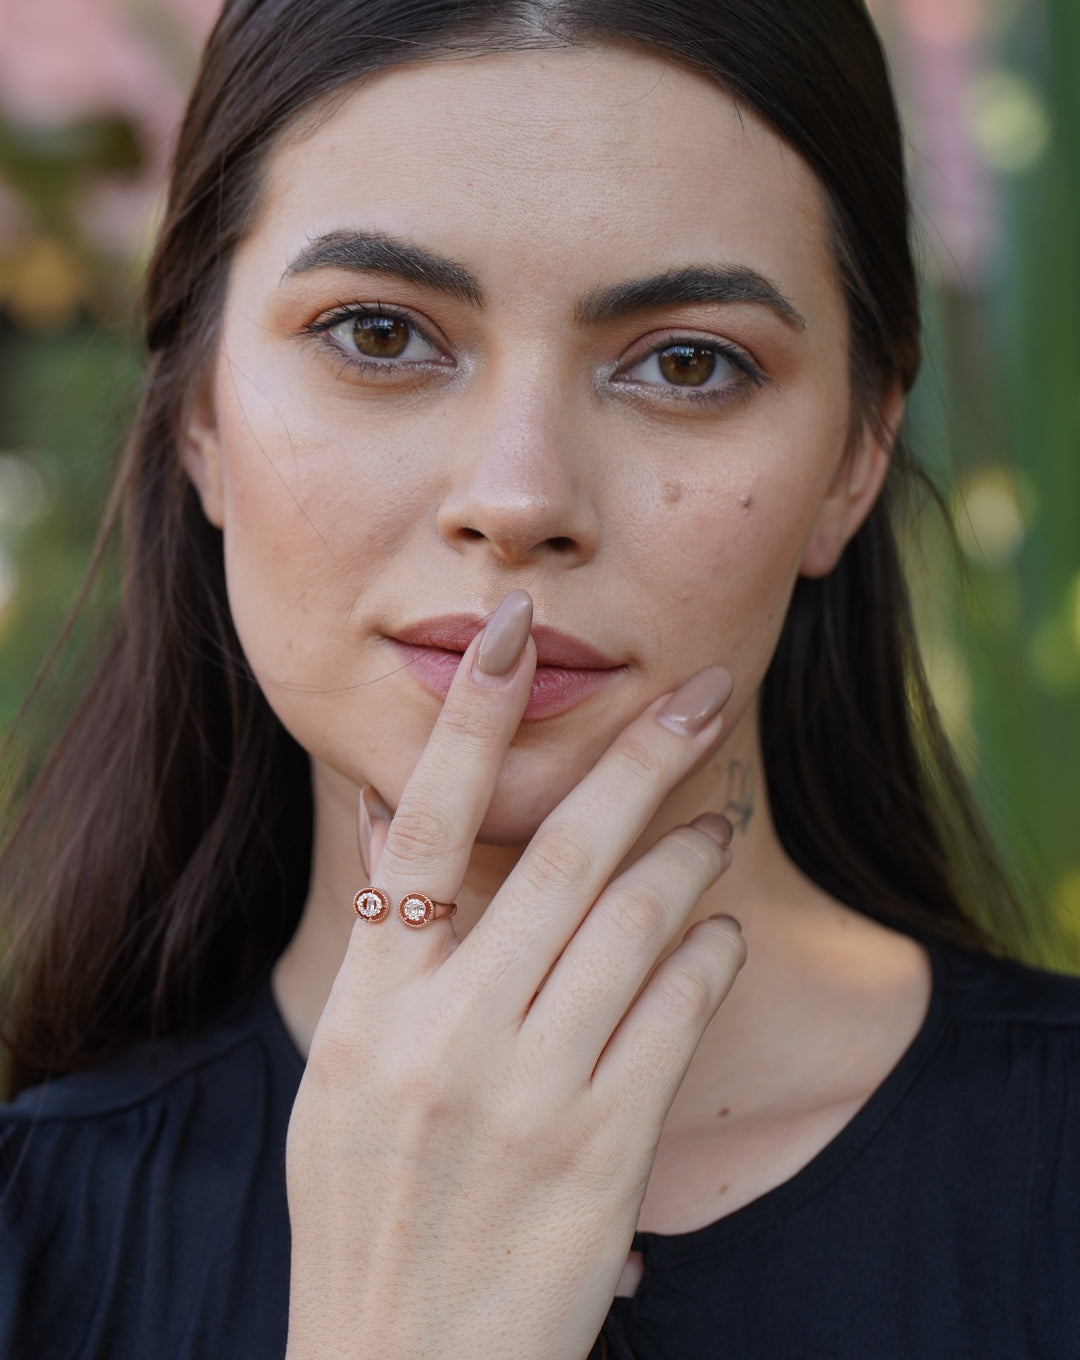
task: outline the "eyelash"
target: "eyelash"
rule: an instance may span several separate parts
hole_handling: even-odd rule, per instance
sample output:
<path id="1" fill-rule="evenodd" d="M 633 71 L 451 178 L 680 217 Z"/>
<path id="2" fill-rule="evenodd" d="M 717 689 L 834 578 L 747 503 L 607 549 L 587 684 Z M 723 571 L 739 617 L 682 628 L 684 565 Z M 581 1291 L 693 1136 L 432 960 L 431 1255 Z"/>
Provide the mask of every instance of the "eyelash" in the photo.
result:
<path id="1" fill-rule="evenodd" d="M 689 402 L 700 407 L 719 407 L 745 402 L 755 390 L 774 385 L 744 350 L 728 343 L 713 339 L 706 340 L 673 332 L 624 367 L 636 368 L 652 357 L 678 345 L 709 351 L 733 365 L 738 375 L 730 384 L 714 388 L 701 389 L 648 383 L 637 380 L 620 380 L 617 371 L 610 375 L 609 381 L 631 383 L 650 390 L 653 398 L 681 404 Z M 328 337 L 328 333 L 343 322 L 361 317 L 388 316 L 403 321 L 428 344 L 437 349 L 441 348 L 408 311 L 389 305 L 340 302 L 334 310 L 303 326 L 300 333 L 318 341 L 341 359 L 345 367 L 357 374 L 371 376 L 400 370 L 404 365 L 399 361 L 361 357 L 347 352 Z M 433 360 L 405 360 L 409 366 L 422 367 L 438 362 Z"/>
<path id="2" fill-rule="evenodd" d="M 328 337 L 328 333 L 343 322 L 364 317 L 388 316 L 403 321 L 428 344 L 437 349 L 443 348 L 425 332 L 408 311 L 386 304 L 340 303 L 334 310 L 303 326 L 299 333 L 315 340 L 341 360 L 346 368 L 359 375 L 373 375 L 401 370 L 403 363 L 393 360 L 381 360 L 349 353 Z M 411 360 L 406 362 L 416 368 L 438 363 L 434 360 Z"/>
<path id="3" fill-rule="evenodd" d="M 636 381 L 639 386 L 648 388 L 658 399 L 680 404 L 691 403 L 699 407 L 716 408 L 746 402 L 753 392 L 774 384 L 744 350 L 727 342 L 671 332 L 662 341 L 653 344 L 630 364 L 622 366 L 623 370 L 636 368 L 652 357 L 674 347 L 683 346 L 709 352 L 728 362 L 735 368 L 737 375 L 730 383 L 713 388 L 699 388 L 647 383 L 630 379 L 624 380 L 628 385 Z M 616 371 L 611 380 L 619 382 Z"/>

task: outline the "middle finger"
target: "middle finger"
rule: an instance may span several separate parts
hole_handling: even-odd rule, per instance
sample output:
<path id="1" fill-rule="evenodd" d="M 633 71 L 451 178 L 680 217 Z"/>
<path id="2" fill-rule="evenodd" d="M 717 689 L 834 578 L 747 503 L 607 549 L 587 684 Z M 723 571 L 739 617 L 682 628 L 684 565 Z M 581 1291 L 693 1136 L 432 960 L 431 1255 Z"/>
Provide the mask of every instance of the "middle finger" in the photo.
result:
<path id="1" fill-rule="evenodd" d="M 673 694 L 660 697 L 620 734 L 588 774 L 547 817 L 460 952 L 465 957 L 488 949 L 508 972 L 509 994 L 527 1005 L 627 853 L 643 833 L 666 795 L 713 748 L 723 724 L 720 712 L 732 691 L 732 678 L 725 669 L 711 666 L 688 681 Z"/>

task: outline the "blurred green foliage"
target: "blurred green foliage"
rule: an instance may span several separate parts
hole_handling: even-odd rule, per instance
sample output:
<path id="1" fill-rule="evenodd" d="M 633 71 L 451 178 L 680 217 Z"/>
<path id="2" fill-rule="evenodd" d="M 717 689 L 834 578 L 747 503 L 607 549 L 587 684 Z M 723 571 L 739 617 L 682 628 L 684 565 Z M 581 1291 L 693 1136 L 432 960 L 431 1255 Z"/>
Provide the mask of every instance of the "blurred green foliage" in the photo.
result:
<path id="1" fill-rule="evenodd" d="M 940 288 L 927 294 L 928 364 L 914 397 L 911 423 L 916 445 L 953 493 L 955 527 L 965 553 L 964 571 L 956 572 L 944 536 L 934 524 L 922 525 L 922 541 L 911 557 L 921 624 L 931 674 L 949 726 L 1013 870 L 1027 882 L 1049 962 L 1076 969 L 1080 936 L 1080 332 L 1074 319 L 1080 300 L 1080 84 L 1074 76 L 1080 55 L 1080 8 L 1071 0 L 1047 0 L 1043 24 L 1012 22 L 1001 39 L 999 80 L 1018 130 L 1013 140 L 1045 141 L 1036 154 L 1022 155 L 998 181 L 1001 238 L 995 272 L 981 294 Z"/>
<path id="2" fill-rule="evenodd" d="M 0 460 L 0 492 L 5 546 L 15 569 L 14 588 L 0 616 L 0 729 L 9 725 L 41 661 L 52 647 L 83 584 L 122 433 L 131 413 L 140 369 L 130 344 L 85 320 L 51 334 L 26 335 L 0 327 L 0 429 L 4 433 Z M 117 599 L 117 574 L 112 560 L 91 595 L 70 649 L 65 649 L 59 678 L 78 672 Z"/>

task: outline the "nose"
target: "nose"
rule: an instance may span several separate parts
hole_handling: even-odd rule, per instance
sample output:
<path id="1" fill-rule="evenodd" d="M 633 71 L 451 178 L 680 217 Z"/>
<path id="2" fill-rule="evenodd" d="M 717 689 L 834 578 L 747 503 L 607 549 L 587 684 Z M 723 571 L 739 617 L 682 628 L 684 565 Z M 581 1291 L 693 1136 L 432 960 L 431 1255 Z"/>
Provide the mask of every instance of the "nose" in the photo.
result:
<path id="1" fill-rule="evenodd" d="M 515 393 L 489 393 L 481 411 L 472 410 L 459 429 L 451 479 L 437 512 L 437 529 L 446 542 L 459 553 L 490 552 L 504 565 L 535 565 L 547 560 L 570 568 L 593 558 L 599 543 L 599 517 L 593 493 L 595 479 L 584 436 L 584 425 L 550 392 L 519 390 Z"/>

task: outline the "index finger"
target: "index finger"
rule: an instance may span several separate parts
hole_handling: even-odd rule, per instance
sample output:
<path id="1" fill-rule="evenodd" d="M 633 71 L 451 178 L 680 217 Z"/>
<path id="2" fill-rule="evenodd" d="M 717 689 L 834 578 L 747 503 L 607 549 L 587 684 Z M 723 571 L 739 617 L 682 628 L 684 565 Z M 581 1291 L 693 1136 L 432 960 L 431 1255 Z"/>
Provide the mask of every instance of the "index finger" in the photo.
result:
<path id="1" fill-rule="evenodd" d="M 376 865 L 372 865 L 373 885 L 386 893 L 394 907 L 406 893 L 421 893 L 435 901 L 452 901 L 464 879 L 473 843 L 492 799 L 504 756 L 524 715 L 536 666 L 536 649 L 529 635 L 532 619 L 532 601 L 526 592 L 513 590 L 465 651 L 432 732 L 402 794 Z M 440 956 L 447 946 L 448 927 L 425 931 Z M 411 931 L 379 931 L 383 951 Z M 409 955 L 413 960 L 427 953 L 412 942 Z"/>

